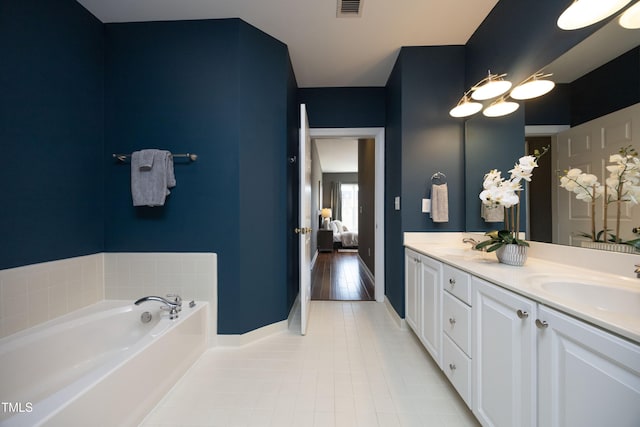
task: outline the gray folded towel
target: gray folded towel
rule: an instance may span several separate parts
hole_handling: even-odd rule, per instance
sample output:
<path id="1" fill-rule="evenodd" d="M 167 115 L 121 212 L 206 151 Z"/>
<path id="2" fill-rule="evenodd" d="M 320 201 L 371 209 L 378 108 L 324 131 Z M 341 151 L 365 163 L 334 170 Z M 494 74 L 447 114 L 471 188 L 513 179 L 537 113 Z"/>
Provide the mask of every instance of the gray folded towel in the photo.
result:
<path id="1" fill-rule="evenodd" d="M 436 184 L 432 185 L 431 196 L 431 217 L 434 222 L 449 222 L 448 207 L 448 188 L 446 183 L 443 184 Z"/>
<path id="2" fill-rule="evenodd" d="M 171 153 L 165 150 L 149 149 L 132 152 L 131 162 L 131 187 L 133 203 L 134 206 L 163 206 L 165 202 L 166 196 L 170 194 L 169 188 L 175 187 L 176 183 L 173 167 L 173 161 Z"/>

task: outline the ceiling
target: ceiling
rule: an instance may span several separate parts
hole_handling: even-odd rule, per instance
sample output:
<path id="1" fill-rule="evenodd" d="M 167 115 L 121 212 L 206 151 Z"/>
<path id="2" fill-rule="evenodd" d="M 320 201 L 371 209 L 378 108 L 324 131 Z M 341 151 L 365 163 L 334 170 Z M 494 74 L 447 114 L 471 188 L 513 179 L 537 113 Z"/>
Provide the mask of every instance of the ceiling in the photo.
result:
<path id="1" fill-rule="evenodd" d="M 314 139 L 317 148 L 321 169 L 323 173 L 345 173 L 358 171 L 358 140 L 351 138 L 336 138 L 334 139 Z"/>
<path id="2" fill-rule="evenodd" d="M 76 0 L 104 23 L 123 22 L 232 18 L 238 17 L 286 44 L 289 50 L 293 67 L 299 87 L 384 87 L 401 46 L 464 45 L 499 0 L 361 0 L 362 10 L 361 17 L 337 18 L 337 0 Z"/>

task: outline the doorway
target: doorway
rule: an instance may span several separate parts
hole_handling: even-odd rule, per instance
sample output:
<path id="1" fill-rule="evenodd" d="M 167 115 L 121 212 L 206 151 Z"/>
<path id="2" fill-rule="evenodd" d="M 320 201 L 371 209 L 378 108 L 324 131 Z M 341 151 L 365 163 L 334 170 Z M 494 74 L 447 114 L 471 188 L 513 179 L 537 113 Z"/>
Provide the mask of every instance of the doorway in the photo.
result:
<path id="1" fill-rule="evenodd" d="M 309 130 L 311 138 L 370 138 L 374 140 L 374 162 L 375 178 L 374 191 L 375 195 L 374 218 L 374 271 L 372 272 L 375 277 L 373 288 L 373 296 L 376 301 L 380 302 L 384 302 L 384 190 L 384 128 L 318 128 Z"/>

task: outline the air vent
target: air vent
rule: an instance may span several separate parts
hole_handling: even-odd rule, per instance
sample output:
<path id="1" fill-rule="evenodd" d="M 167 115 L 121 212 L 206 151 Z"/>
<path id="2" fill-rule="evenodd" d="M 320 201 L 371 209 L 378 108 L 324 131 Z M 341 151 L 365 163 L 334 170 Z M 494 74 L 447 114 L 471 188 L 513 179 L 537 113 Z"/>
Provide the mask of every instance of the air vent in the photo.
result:
<path id="1" fill-rule="evenodd" d="M 363 0 L 338 0 L 337 7 L 337 17 L 360 17 L 362 10 L 362 4 Z"/>

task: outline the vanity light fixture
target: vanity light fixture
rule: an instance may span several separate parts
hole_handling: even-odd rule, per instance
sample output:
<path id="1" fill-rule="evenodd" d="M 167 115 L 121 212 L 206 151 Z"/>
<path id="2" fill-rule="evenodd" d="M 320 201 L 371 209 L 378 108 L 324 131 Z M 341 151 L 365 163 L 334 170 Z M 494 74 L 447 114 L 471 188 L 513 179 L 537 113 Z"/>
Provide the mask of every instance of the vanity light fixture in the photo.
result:
<path id="1" fill-rule="evenodd" d="M 498 99 L 490 104 L 488 107 L 483 110 L 483 114 L 487 117 L 497 117 L 504 116 L 510 114 L 514 112 L 519 108 L 519 104 L 515 102 L 508 100 L 508 96 L 503 96 Z"/>
<path id="2" fill-rule="evenodd" d="M 489 70 L 488 76 L 479 82 L 471 88 L 471 97 L 475 100 L 481 101 L 497 97 L 507 92 L 512 87 L 512 83 L 502 78 L 506 76 L 506 74 L 497 75 L 493 73 L 492 75 Z"/>
<path id="3" fill-rule="evenodd" d="M 553 75 L 551 73 L 545 74 L 541 72 L 538 72 L 533 74 L 513 89 L 510 94 L 511 99 L 524 100 L 535 98 L 543 95 L 551 91 L 555 87 L 555 83 L 547 78 Z"/>
<path id="4" fill-rule="evenodd" d="M 628 4 L 632 0 L 574 0 L 570 6 L 561 14 L 557 21 L 558 27 L 564 30 L 573 30 L 583 28 L 596 23 L 610 16 L 618 11 Z"/>
<path id="5" fill-rule="evenodd" d="M 620 17 L 618 22 L 623 28 L 630 29 L 640 29 L 640 1 L 639 1 L 633 5 L 626 10 Z"/>
<path id="6" fill-rule="evenodd" d="M 449 114 L 453 117 L 461 118 L 470 116 L 482 110 L 483 105 L 481 103 L 473 101 L 468 95 L 468 92 L 463 95 L 463 96 L 458 103 L 454 108 L 450 110 Z"/>

